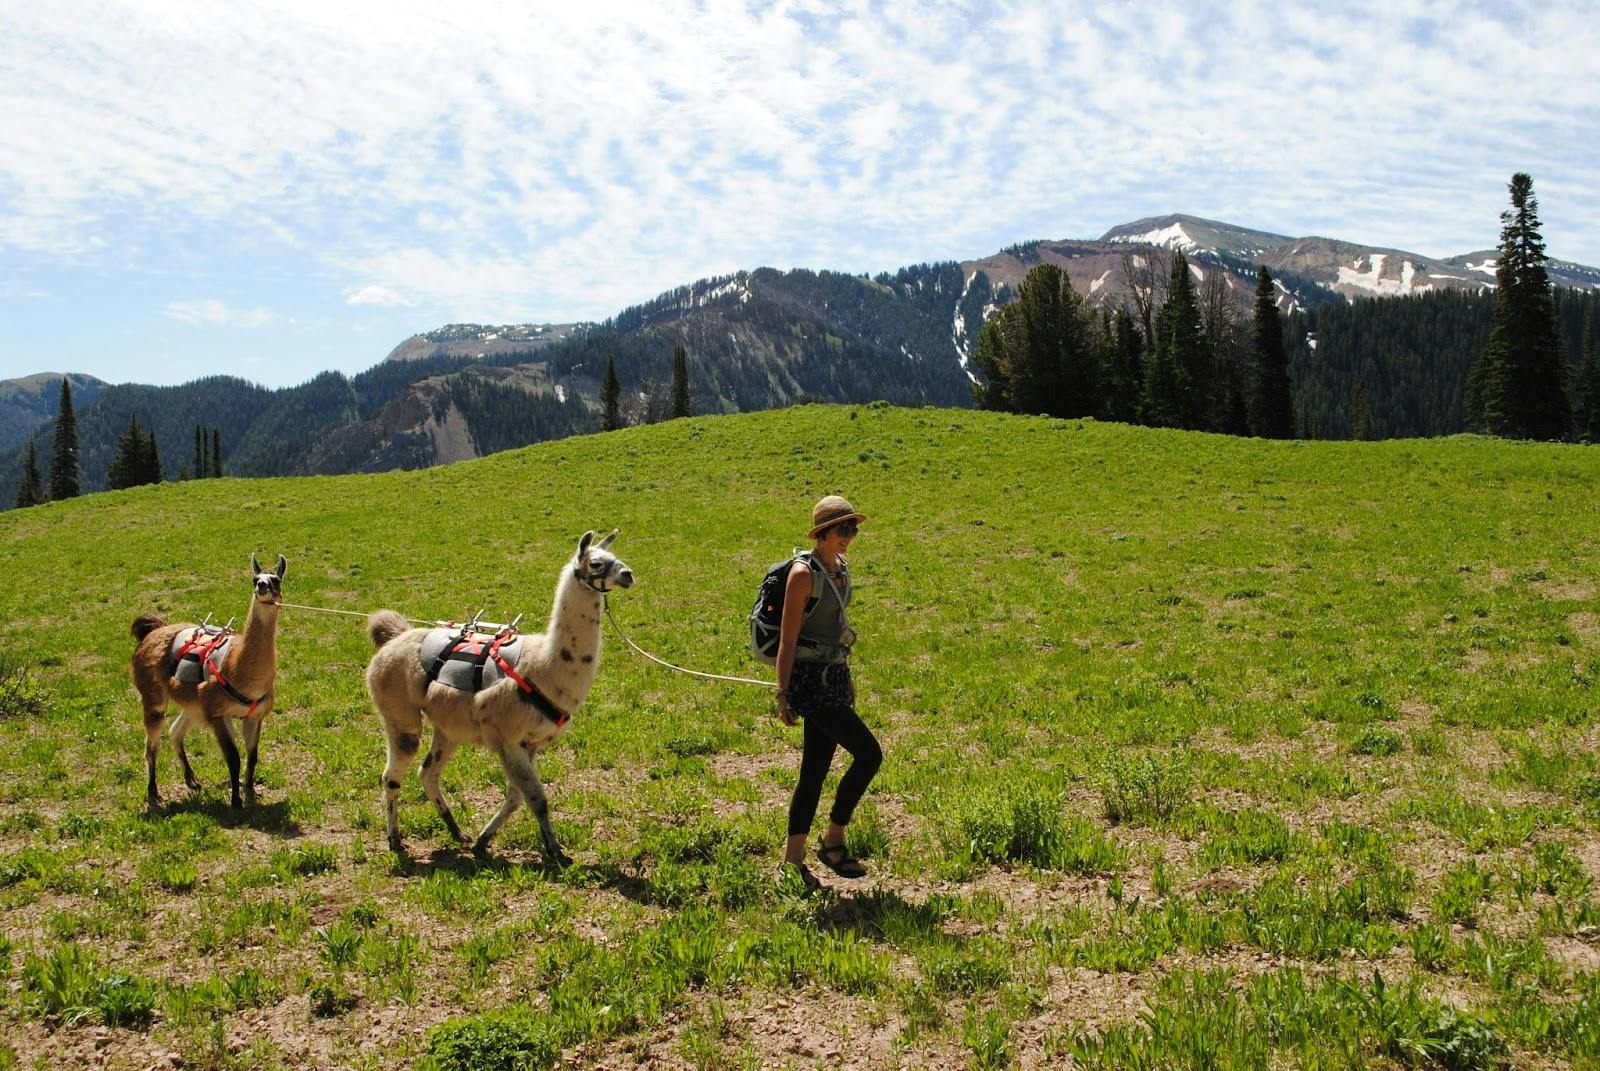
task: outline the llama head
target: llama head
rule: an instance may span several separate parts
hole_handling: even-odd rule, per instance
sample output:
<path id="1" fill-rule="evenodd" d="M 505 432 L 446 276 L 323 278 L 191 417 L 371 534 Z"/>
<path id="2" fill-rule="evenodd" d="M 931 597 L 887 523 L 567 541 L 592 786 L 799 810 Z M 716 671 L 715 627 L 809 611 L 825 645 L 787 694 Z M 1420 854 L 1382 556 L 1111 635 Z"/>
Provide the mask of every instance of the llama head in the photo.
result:
<path id="1" fill-rule="evenodd" d="M 608 549 L 618 533 L 615 529 L 596 543 L 594 531 L 588 531 L 580 539 L 574 562 L 574 576 L 593 590 L 604 593 L 615 587 L 626 588 L 631 587 L 634 578 L 631 569 Z"/>
<path id="2" fill-rule="evenodd" d="M 252 559 L 252 569 L 255 600 L 265 604 L 276 605 L 282 601 L 282 579 L 286 571 L 287 561 L 280 553 L 275 571 L 264 571 L 254 553 Z"/>

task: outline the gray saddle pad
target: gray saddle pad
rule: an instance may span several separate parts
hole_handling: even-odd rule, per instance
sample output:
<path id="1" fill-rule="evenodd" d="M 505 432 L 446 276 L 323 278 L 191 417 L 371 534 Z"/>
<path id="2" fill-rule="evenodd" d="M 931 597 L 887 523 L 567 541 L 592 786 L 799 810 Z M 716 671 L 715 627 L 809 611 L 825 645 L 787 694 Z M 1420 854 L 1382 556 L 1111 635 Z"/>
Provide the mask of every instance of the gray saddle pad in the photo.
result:
<path id="1" fill-rule="evenodd" d="M 461 633 L 456 629 L 440 628 L 428 631 L 419 648 L 419 660 L 424 671 L 432 674 L 435 666 L 439 666 L 435 681 L 456 690 L 472 692 L 487 688 L 501 681 L 505 675 L 493 659 L 482 660 L 481 684 L 478 683 L 477 664 L 481 659 L 460 655 L 449 657 L 451 648 L 461 641 Z M 516 665 L 524 637 L 520 635 L 501 644 L 498 652 L 510 665 Z M 486 647 L 493 639 L 492 635 L 475 633 L 468 638 Z M 439 664 L 440 655 L 448 656 L 443 663 Z"/>
<path id="2" fill-rule="evenodd" d="M 181 682 L 193 684 L 202 683 L 208 674 L 197 656 L 202 647 L 193 648 L 185 658 L 178 657 L 184 646 L 200 631 L 197 627 L 182 630 L 175 636 L 169 653 L 170 658 L 177 664 L 173 675 Z M 209 655 L 210 660 L 221 665 L 236 634 L 230 633 Z M 207 633 L 213 636 L 220 630 L 209 629 Z M 200 644 L 207 642 L 203 635 Z"/>

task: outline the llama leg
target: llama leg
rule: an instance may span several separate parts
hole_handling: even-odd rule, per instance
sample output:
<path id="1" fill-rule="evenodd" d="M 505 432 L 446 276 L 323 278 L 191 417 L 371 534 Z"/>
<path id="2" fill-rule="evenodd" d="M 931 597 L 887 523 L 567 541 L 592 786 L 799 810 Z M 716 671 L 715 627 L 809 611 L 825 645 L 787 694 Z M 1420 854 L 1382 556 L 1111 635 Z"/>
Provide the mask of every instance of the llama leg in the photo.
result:
<path id="1" fill-rule="evenodd" d="M 532 761 L 532 752 L 525 742 L 502 749 L 502 762 L 507 774 L 509 783 L 514 785 L 527 800 L 541 827 L 545 861 L 563 867 L 570 864 L 571 860 L 561 849 L 554 833 L 550 817 L 546 791 Z"/>
<path id="2" fill-rule="evenodd" d="M 245 746 L 245 768 L 243 781 L 244 791 L 247 800 L 253 807 L 255 799 L 256 772 L 259 742 L 265 715 L 265 713 L 248 717 L 243 720 L 242 733 Z"/>
<path id="3" fill-rule="evenodd" d="M 423 761 L 419 779 L 426 795 L 433 803 L 452 837 L 461 844 L 467 844 L 471 841 L 463 834 L 449 805 L 443 796 L 440 786 L 440 778 L 443 768 L 459 747 L 458 743 L 447 739 L 435 728 L 430 751 Z"/>
<path id="4" fill-rule="evenodd" d="M 388 756 L 383 781 L 387 828 L 390 849 L 403 856 L 404 850 L 398 828 L 398 798 L 403 777 L 413 761 L 420 746 L 420 735 L 416 732 L 398 731 L 386 717 L 385 726 L 388 748 Z"/>
<path id="5" fill-rule="evenodd" d="M 186 786 L 192 791 L 199 791 L 202 786 L 194 774 L 186 751 L 185 740 L 193 719 L 188 709 L 180 708 L 180 713 L 171 726 L 170 735 L 179 760 Z"/>
<path id="6" fill-rule="evenodd" d="M 240 784 L 240 755 L 229 720 L 224 714 L 210 718 L 210 726 L 215 736 L 228 768 L 231 797 L 230 806 L 235 809 L 242 809 L 242 804 Z"/>
<path id="7" fill-rule="evenodd" d="M 501 826 L 524 800 L 524 794 L 515 777 L 511 776 L 508 770 L 505 802 L 484 828 L 473 845 L 474 854 L 485 855 L 489 845 Z"/>
<path id="8" fill-rule="evenodd" d="M 157 788 L 156 767 L 161 729 L 165 720 L 165 709 L 153 709 L 147 704 L 144 708 L 143 720 L 146 736 L 145 754 L 147 766 L 147 805 L 153 810 L 160 805 L 160 800 Z"/>

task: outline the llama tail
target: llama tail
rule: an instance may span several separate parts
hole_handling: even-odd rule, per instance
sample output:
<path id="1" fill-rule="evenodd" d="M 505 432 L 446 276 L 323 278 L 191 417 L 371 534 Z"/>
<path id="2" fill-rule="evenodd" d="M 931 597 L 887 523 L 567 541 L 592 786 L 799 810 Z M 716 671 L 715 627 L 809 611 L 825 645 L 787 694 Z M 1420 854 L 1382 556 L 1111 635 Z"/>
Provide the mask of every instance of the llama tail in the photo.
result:
<path id="1" fill-rule="evenodd" d="M 150 633 L 166 624 L 164 620 L 153 614 L 143 614 L 134 619 L 130 631 L 136 642 L 142 642 Z"/>
<path id="2" fill-rule="evenodd" d="M 380 648 L 402 633 L 408 630 L 410 626 L 406 618 L 392 610 L 378 610 L 370 615 L 367 622 L 367 633 L 376 647 Z"/>

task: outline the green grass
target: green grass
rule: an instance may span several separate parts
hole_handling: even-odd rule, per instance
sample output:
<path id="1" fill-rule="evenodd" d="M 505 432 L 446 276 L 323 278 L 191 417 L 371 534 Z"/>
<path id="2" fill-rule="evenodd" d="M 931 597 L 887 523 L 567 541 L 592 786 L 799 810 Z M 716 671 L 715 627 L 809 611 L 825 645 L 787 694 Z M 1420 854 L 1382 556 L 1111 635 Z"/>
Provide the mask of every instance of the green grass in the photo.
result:
<path id="1" fill-rule="evenodd" d="M 970 412 L 857 406 L 698 419 L 533 447 L 442 470 L 327 479 L 199 482 L 117 492 L 0 515 L 5 576 L 49 578 L 0 590 L 0 876 L 2 1012 L 16 1025 L 0 1063 L 70 1065 L 102 1029 L 114 1067 L 164 1047 L 194 1066 L 307 1066 L 303 1051 L 355 1066 L 534 1067 L 628 1058 L 707 1067 L 810 1065 L 776 1040 L 803 1018 L 846 1053 L 881 1035 L 907 1066 L 1277 1066 L 1600 1067 L 1600 985 L 1584 957 L 1599 923 L 1600 782 L 1596 758 L 1600 450 L 1471 439 L 1378 443 L 1274 443 Z M 639 579 L 610 604 L 635 641 L 670 661 L 707 671 L 766 676 L 747 654 L 744 615 L 763 569 L 802 539 L 812 501 L 842 491 L 870 516 L 853 552 L 859 705 L 887 758 L 849 833 L 874 880 L 808 898 L 774 880 L 800 732 L 779 727 L 761 690 L 676 676 L 630 655 L 609 630 L 595 691 L 541 765 L 559 832 L 578 865 L 546 870 L 528 813 L 511 818 L 486 861 L 454 849 L 412 774 L 400 797 L 408 864 L 385 850 L 378 784 L 384 745 L 361 683 L 370 648 L 357 619 L 283 610 L 277 708 L 266 723 L 256 810 L 230 811 L 223 766 L 208 733 L 189 737 L 202 791 L 190 796 L 165 745 L 158 770 L 167 807 L 145 815 L 142 733 L 126 670 L 131 618 L 147 610 L 180 621 L 245 613 L 249 554 L 287 554 L 289 601 L 361 612 L 388 606 L 418 618 L 545 616 L 557 571 L 583 530 L 621 528 L 616 548 Z M 504 777 L 485 750 L 462 749 L 443 785 L 469 830 L 499 806 Z M 369 1043 L 370 1020 L 393 1006 L 413 1029 Z"/>

